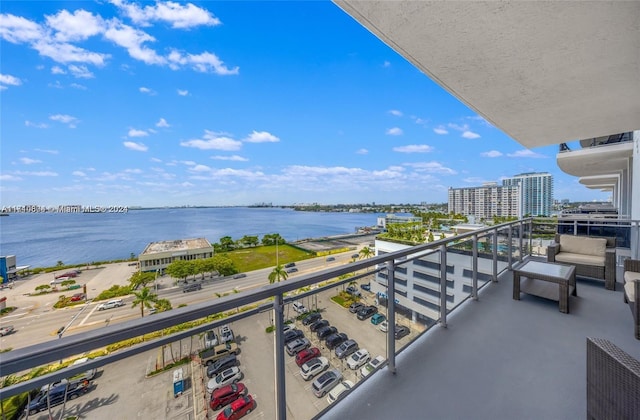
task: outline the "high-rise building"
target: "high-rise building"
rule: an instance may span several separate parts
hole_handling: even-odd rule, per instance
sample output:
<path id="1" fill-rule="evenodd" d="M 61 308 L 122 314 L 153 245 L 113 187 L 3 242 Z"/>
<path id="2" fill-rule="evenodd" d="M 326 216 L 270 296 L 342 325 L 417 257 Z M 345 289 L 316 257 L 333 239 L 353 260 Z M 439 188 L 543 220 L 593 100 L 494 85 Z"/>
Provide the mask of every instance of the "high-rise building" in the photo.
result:
<path id="1" fill-rule="evenodd" d="M 501 186 L 495 183 L 486 183 L 479 187 L 457 188 L 449 188 L 448 195 L 448 212 L 472 216 L 481 219 L 491 218 L 495 216 L 510 217 L 517 217 L 520 213 L 520 191 L 518 185 L 506 186 Z"/>
<path id="2" fill-rule="evenodd" d="M 518 217 L 531 216 L 547 216 L 551 215 L 553 202 L 553 179 L 551 174 L 546 173 L 523 173 L 503 180 L 503 186 L 520 186 L 520 201 Z"/>

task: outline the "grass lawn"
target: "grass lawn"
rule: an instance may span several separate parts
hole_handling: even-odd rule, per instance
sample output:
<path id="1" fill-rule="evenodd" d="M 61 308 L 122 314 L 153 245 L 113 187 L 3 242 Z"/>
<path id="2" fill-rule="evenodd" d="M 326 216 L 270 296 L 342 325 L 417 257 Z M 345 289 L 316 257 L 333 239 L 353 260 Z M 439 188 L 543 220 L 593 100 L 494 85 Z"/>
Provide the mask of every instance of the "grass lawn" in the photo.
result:
<path id="1" fill-rule="evenodd" d="M 229 252 L 225 254 L 234 262 L 237 269 L 241 272 L 251 271 L 276 265 L 276 245 L 272 246 L 259 246 L 252 248 L 247 248 Z M 278 245 L 278 262 L 282 265 L 292 262 L 313 258 L 315 255 L 312 253 L 303 251 L 297 248 L 284 244 L 286 245 Z"/>

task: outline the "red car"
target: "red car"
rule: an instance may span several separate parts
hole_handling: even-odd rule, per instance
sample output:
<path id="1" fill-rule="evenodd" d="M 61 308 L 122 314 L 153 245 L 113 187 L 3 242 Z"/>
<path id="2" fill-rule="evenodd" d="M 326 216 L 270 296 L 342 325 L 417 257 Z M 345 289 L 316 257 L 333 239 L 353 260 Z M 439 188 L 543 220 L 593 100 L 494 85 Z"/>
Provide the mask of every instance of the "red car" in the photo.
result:
<path id="1" fill-rule="evenodd" d="M 75 302 L 76 301 L 80 301 L 84 299 L 85 297 L 84 293 L 75 293 L 70 299 L 70 300 Z"/>
<path id="2" fill-rule="evenodd" d="M 221 412 L 217 415 L 217 420 L 232 420 L 238 419 L 244 416 L 252 411 L 256 407 L 256 403 L 251 395 L 247 395 L 239 398 L 233 402 L 226 408 Z"/>
<path id="3" fill-rule="evenodd" d="M 312 347 L 314 348 L 308 348 L 297 353 L 296 358 L 296 363 L 299 367 L 301 366 L 308 361 L 312 359 L 320 356 L 320 350 L 316 347 Z"/>
<path id="4" fill-rule="evenodd" d="M 247 395 L 247 390 L 246 386 L 242 383 L 234 383 L 224 386 L 214 391 L 213 392 L 210 399 L 210 406 L 212 410 L 217 410 L 242 396 Z"/>

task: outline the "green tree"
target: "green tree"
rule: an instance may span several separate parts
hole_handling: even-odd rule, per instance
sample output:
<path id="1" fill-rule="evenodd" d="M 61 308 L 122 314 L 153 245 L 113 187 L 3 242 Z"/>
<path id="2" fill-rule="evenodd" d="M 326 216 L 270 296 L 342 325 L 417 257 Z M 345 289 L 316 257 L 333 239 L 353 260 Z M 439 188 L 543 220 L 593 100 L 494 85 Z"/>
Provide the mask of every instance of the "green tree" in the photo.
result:
<path id="1" fill-rule="evenodd" d="M 370 258 L 374 254 L 372 250 L 368 246 L 363 248 L 359 251 L 360 259 L 366 259 Z"/>
<path id="2" fill-rule="evenodd" d="M 255 246 L 259 244 L 259 241 L 258 236 L 254 236 L 246 235 L 239 239 L 243 246 L 248 247 L 250 247 Z"/>
<path id="3" fill-rule="evenodd" d="M 154 281 L 156 276 L 155 272 L 135 272 L 129 279 L 130 284 L 132 289 L 134 290 L 141 286 L 146 287 L 150 283 Z"/>
<path id="4" fill-rule="evenodd" d="M 268 277 L 270 284 L 277 282 L 275 281 L 279 282 L 282 280 L 286 280 L 288 277 L 288 273 L 284 269 L 282 265 L 277 265 L 269 275 Z"/>
<path id="5" fill-rule="evenodd" d="M 229 236 L 225 236 L 221 238 L 220 239 L 220 246 L 223 251 L 230 251 L 234 249 L 235 247 L 235 243 L 231 237 Z"/>
<path id="6" fill-rule="evenodd" d="M 430 231 L 428 235 L 428 242 L 432 242 L 434 241 L 434 237 L 433 232 Z"/>
<path id="7" fill-rule="evenodd" d="M 168 299 L 157 299 L 155 302 L 154 308 L 155 308 L 157 312 L 162 312 L 167 311 L 172 309 L 172 305 Z"/>
<path id="8" fill-rule="evenodd" d="M 67 287 L 72 285 L 76 283 L 76 281 L 72 279 L 68 279 L 70 280 L 65 280 L 61 282 L 61 286 L 63 287 Z"/>
<path id="9" fill-rule="evenodd" d="M 158 301 L 157 295 L 153 294 L 148 287 L 145 287 L 138 292 L 134 292 L 135 298 L 132 303 L 132 308 L 136 307 L 136 306 L 140 305 L 141 311 L 141 317 L 144 317 L 144 308 L 151 308 L 153 303 Z"/>
<path id="10" fill-rule="evenodd" d="M 191 274 L 191 270 L 189 262 L 184 260 L 175 260 L 167 266 L 165 270 L 171 277 L 186 280 L 187 276 Z"/>
<path id="11" fill-rule="evenodd" d="M 59 260 L 58 259 L 56 266 L 56 267 L 60 267 L 64 266 L 64 265 L 63 261 Z"/>
<path id="12" fill-rule="evenodd" d="M 226 276 L 234 274 L 238 272 L 237 268 L 233 262 L 228 256 L 221 254 L 216 254 L 211 258 L 215 272 L 216 271 L 221 275 Z"/>
<path id="13" fill-rule="evenodd" d="M 282 245 L 286 243 L 286 241 L 277 233 L 273 234 L 266 234 L 264 235 L 262 240 L 262 244 L 267 246 L 270 245 L 277 245 L 275 244 Z"/>
<path id="14" fill-rule="evenodd" d="M 48 291 L 51 287 L 51 286 L 47 284 L 43 284 L 36 287 L 35 286 L 35 290 L 43 293 L 49 292 Z"/>

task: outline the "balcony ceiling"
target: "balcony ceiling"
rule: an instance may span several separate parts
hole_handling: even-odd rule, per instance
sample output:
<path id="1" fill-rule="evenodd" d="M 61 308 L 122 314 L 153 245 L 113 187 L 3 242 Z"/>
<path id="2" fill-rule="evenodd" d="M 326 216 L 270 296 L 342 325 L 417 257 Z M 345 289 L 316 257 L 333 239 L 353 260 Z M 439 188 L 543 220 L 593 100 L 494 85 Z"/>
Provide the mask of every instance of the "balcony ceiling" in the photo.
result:
<path id="1" fill-rule="evenodd" d="M 594 189 L 598 189 L 604 191 L 612 191 L 618 184 L 621 176 L 614 174 L 609 174 L 611 175 L 592 176 L 578 178 L 580 183 L 588 188 Z"/>
<path id="2" fill-rule="evenodd" d="M 344 0 L 334 0 L 336 4 L 392 48 L 465 104 L 524 146 L 530 148 L 633 130 L 640 127 L 640 2 L 519 2 Z"/>
<path id="3" fill-rule="evenodd" d="M 582 149 L 574 151 L 558 153 L 557 158 L 557 164 L 562 171 L 570 175 L 581 177 L 597 175 L 606 175 L 617 174 L 624 170 L 629 168 L 630 162 L 633 152 L 633 142 L 626 142 L 606 146 Z"/>

